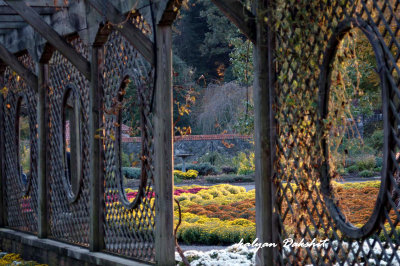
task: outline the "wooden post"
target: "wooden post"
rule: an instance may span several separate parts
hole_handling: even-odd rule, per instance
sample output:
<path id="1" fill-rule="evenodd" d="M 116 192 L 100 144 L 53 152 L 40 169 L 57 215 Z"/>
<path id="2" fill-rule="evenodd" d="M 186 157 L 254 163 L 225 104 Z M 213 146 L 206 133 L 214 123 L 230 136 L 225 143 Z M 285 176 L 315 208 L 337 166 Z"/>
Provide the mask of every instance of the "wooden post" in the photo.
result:
<path id="1" fill-rule="evenodd" d="M 256 199 L 256 232 L 259 243 L 274 243 L 277 229 L 273 220 L 274 194 L 273 178 L 274 172 L 273 163 L 274 161 L 275 133 L 273 105 L 274 99 L 274 74 L 272 57 L 273 45 L 273 41 L 271 32 L 266 23 L 264 17 L 267 16 L 266 9 L 272 0 L 255 0 L 257 38 L 253 56 L 254 60 L 254 94 L 255 116 L 255 166 L 256 170 L 255 175 Z M 256 255 L 256 265 L 274 265 L 274 257 L 273 255 L 277 248 L 270 247 L 259 249 Z"/>
<path id="2" fill-rule="evenodd" d="M 175 244 L 173 232 L 173 137 L 172 122 L 173 124 L 172 99 L 173 94 L 172 85 L 172 46 L 171 25 L 164 25 L 158 26 L 156 32 L 157 44 L 157 76 L 155 92 L 154 113 L 154 144 L 155 190 L 156 196 L 155 207 L 156 211 L 155 224 L 155 259 L 157 265 L 175 265 Z"/>
<path id="3" fill-rule="evenodd" d="M 90 224 L 89 247 L 91 252 L 100 251 L 103 249 L 103 226 L 102 199 L 103 173 L 101 156 L 102 144 L 101 138 L 96 138 L 96 134 L 101 134 L 97 131 L 100 128 L 102 116 L 101 95 L 102 95 L 100 83 L 104 58 L 104 53 L 101 46 L 94 45 L 92 46 L 91 61 L 91 76 L 89 112 L 90 136 L 90 152 L 91 156 L 90 169 L 91 176 L 90 177 Z"/>
<path id="4" fill-rule="evenodd" d="M 48 63 L 39 63 L 38 76 L 38 105 L 37 109 L 38 117 L 38 146 L 39 150 L 38 171 L 38 238 L 46 238 L 48 234 L 48 216 L 47 209 L 48 211 L 47 188 L 47 161 L 46 157 L 47 153 L 47 141 L 48 123 L 47 116 L 48 112 L 47 107 L 47 103 L 48 71 Z"/>
<path id="5" fill-rule="evenodd" d="M 6 208 L 4 196 L 5 186 L 4 166 L 3 162 L 4 156 L 4 122 L 4 108 L 3 103 L 4 105 L 4 99 L 3 94 L 0 93 L 0 187 L 1 185 L 0 192 L 0 227 L 3 227 L 7 224 L 6 220 Z"/>

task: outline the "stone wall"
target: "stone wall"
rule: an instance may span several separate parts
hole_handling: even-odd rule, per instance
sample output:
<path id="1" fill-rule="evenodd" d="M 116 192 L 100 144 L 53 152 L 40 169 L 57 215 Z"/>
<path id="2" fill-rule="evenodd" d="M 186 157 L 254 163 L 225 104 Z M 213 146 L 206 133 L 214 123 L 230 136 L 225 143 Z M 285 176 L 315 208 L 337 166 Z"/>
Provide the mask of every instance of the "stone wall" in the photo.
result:
<path id="1" fill-rule="evenodd" d="M 174 155 L 183 154 L 194 154 L 186 159 L 187 162 L 199 161 L 197 160 L 208 153 L 217 152 L 226 157 L 235 157 L 239 152 L 254 149 L 253 138 L 249 136 L 244 136 L 233 134 L 221 134 L 217 135 L 192 135 L 175 137 L 174 144 Z M 140 138 L 123 138 L 123 151 L 128 154 L 139 154 L 141 147 Z M 175 163 L 181 163 L 181 159 L 176 157 L 175 158 Z"/>

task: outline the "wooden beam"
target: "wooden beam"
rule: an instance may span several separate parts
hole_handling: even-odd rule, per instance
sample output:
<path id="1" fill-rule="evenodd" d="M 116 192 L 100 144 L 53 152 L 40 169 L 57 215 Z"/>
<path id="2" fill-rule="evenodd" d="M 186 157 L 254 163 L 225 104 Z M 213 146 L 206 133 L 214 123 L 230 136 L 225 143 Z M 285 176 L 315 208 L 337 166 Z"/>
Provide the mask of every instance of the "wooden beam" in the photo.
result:
<path id="1" fill-rule="evenodd" d="M 53 14 L 59 10 L 60 10 L 60 8 L 52 7 L 32 7 L 35 11 L 36 12 L 41 15 L 49 15 Z M 10 15 L 19 16 L 19 15 L 15 10 L 8 6 L 0 6 L 0 15 Z"/>
<path id="2" fill-rule="evenodd" d="M 1 21 L 0 22 L 0 29 L 16 29 L 21 28 L 27 25 L 25 22 L 11 22 L 5 21 L 7 22 Z"/>
<path id="3" fill-rule="evenodd" d="M 24 22 L 24 20 L 18 15 L 1 15 L 0 13 L 0 22 Z"/>
<path id="4" fill-rule="evenodd" d="M 24 0 L 25 3 L 30 6 L 51 7 L 65 7 L 69 4 L 63 0 Z M 4 0 L 0 0 L 0 6 L 2 6 L 7 5 Z"/>
<path id="5" fill-rule="evenodd" d="M 238 27 L 241 31 L 251 42 L 255 43 L 257 38 L 256 31 L 256 27 L 255 16 L 244 6 L 237 0 L 211 0 L 225 15 L 228 19 Z"/>
<path id="6" fill-rule="evenodd" d="M 0 34 L 5 34 L 10 32 L 12 30 L 8 29 L 0 29 Z"/>
<path id="7" fill-rule="evenodd" d="M 156 197 L 155 202 L 155 259 L 156 265 L 175 265 L 175 244 L 173 232 L 173 187 L 174 183 L 173 178 L 173 116 L 172 63 L 172 33 L 171 26 L 157 26 L 157 76 L 155 92 L 154 115 L 154 170 L 155 177 L 154 184 Z"/>
<path id="8" fill-rule="evenodd" d="M 144 58 L 154 65 L 153 43 L 150 39 L 137 28 L 133 25 L 128 23 L 124 23 L 121 27 L 116 27 L 116 30 L 120 31 L 123 36 L 142 54 Z M 94 0 L 88 0 L 88 3 L 97 10 L 100 14 L 105 16 L 108 20 L 114 24 L 124 21 L 126 17 L 118 11 L 116 7 L 110 1 Z"/>
<path id="9" fill-rule="evenodd" d="M 47 171 L 48 173 L 47 162 L 47 133 L 49 132 L 48 125 L 47 95 L 48 79 L 48 73 L 49 71 L 47 63 L 39 63 L 38 86 L 38 106 L 37 110 L 38 116 L 38 149 L 39 147 L 38 173 L 38 238 L 47 238 L 49 229 L 48 217 L 47 180 Z"/>
<path id="10" fill-rule="evenodd" d="M 158 8 L 162 9 L 157 11 L 161 13 L 160 18 L 158 22 L 159 25 L 172 25 L 172 24 L 176 18 L 177 15 L 179 10 L 180 9 L 182 4 L 182 0 L 168 0 L 170 1 L 166 1 L 160 6 L 159 4 Z M 165 6 L 162 5 L 166 4 L 165 5 Z"/>
<path id="11" fill-rule="evenodd" d="M 89 81 L 91 78 L 91 74 L 90 63 L 70 45 L 49 25 L 43 20 L 39 14 L 34 11 L 34 9 L 28 6 L 22 1 L 10 0 L 6 0 L 10 7 L 20 14 L 23 19 L 29 24 L 45 39 L 52 45 L 72 63 Z"/>
<path id="12" fill-rule="evenodd" d="M 17 73 L 18 75 L 22 77 L 28 86 L 36 92 L 38 91 L 38 79 L 36 75 L 34 74 L 23 65 L 14 54 L 10 53 L 4 46 L 0 44 L 0 56 L 1 60 Z"/>

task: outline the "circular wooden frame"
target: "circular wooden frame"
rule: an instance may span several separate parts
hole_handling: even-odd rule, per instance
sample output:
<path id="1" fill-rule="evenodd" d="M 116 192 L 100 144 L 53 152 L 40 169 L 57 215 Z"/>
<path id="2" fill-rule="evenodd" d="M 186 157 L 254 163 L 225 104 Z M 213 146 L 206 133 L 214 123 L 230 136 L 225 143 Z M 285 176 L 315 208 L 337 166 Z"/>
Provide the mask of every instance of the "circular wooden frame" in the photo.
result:
<path id="1" fill-rule="evenodd" d="M 26 104 L 29 109 L 29 103 L 28 99 L 26 95 L 21 93 L 18 97 L 17 100 L 17 104 L 15 116 L 15 133 L 17 152 L 17 160 L 18 166 L 19 168 L 21 164 L 20 161 L 21 158 L 19 150 L 20 140 L 19 136 L 20 126 L 19 119 L 20 121 L 20 114 L 22 102 L 25 101 Z M 32 148 L 31 148 L 29 152 L 30 152 L 29 172 L 27 178 L 27 182 L 24 186 L 22 183 L 20 170 L 17 171 L 19 176 L 18 181 L 19 182 L 21 187 L 22 187 L 22 195 L 23 197 L 28 195 L 31 187 L 32 166 Z M 29 128 L 29 139 L 30 147 L 32 147 L 32 139 L 30 128 L 31 128 L 31 121 L 28 114 Z"/>
<path id="2" fill-rule="evenodd" d="M 128 200 L 124 191 L 123 179 L 122 168 L 122 140 L 121 136 L 122 118 L 122 109 L 118 110 L 117 118 L 116 139 L 114 146 L 117 158 L 116 171 L 117 184 L 119 193 L 119 199 L 122 204 L 126 209 L 130 209 L 137 208 L 142 201 L 142 199 L 145 195 L 145 189 L 147 185 L 147 175 L 143 166 L 143 160 L 141 167 L 141 177 L 137 195 L 136 195 L 134 200 L 132 202 Z M 122 103 L 124 96 L 122 92 L 128 86 L 131 75 L 124 75 L 125 77 L 122 81 L 120 87 L 118 91 L 118 102 Z M 141 115 L 141 126 L 143 127 L 144 123 L 143 119 L 143 115 Z M 142 132 L 142 146 L 143 144 L 143 130 Z M 143 145 L 142 147 L 142 154 L 143 152 Z M 138 105 L 142 108 L 141 104 Z"/>
<path id="3" fill-rule="evenodd" d="M 381 184 L 379 192 L 373 212 L 366 223 L 360 228 L 356 227 L 347 220 L 338 206 L 336 205 L 330 182 L 329 167 L 328 158 L 330 158 L 329 146 L 325 138 L 321 138 L 324 159 L 320 167 L 321 191 L 323 195 L 325 203 L 330 213 L 338 228 L 348 237 L 353 239 L 357 239 L 371 235 L 379 226 L 380 222 L 384 219 L 383 210 L 387 203 L 386 193 L 388 190 L 389 177 L 388 173 L 389 147 L 389 132 L 390 122 L 388 116 L 389 79 L 383 49 L 380 40 L 369 24 L 361 19 L 352 18 L 341 22 L 335 32 L 330 39 L 325 53 L 320 75 L 319 86 L 319 111 L 320 119 L 319 132 L 322 132 L 323 128 L 322 122 L 327 116 L 329 112 L 328 108 L 330 88 L 331 72 L 331 65 L 336 55 L 338 46 L 346 34 L 355 27 L 359 28 L 368 39 L 374 51 L 381 84 L 383 117 L 384 121 L 384 145 L 383 162 Z"/>
<path id="4" fill-rule="evenodd" d="M 64 172 L 62 179 L 63 185 L 67 195 L 68 200 L 70 204 L 74 203 L 78 198 L 81 191 L 83 172 L 82 161 L 79 157 L 76 161 L 76 165 L 71 167 L 71 171 L 73 167 L 76 171 L 75 175 L 77 176 L 77 185 L 74 190 L 71 183 L 68 177 L 68 166 L 66 154 L 66 149 L 65 134 L 66 136 L 65 127 L 66 120 L 65 113 L 65 109 L 68 99 L 72 93 L 74 101 L 74 108 L 79 108 L 75 112 L 79 115 L 74 120 L 75 124 L 75 128 L 77 127 L 79 131 L 79 137 L 81 137 L 82 130 L 81 127 L 81 123 L 83 115 L 82 105 L 79 92 L 72 86 L 70 85 L 66 87 L 63 96 L 61 113 L 62 117 L 62 156 L 63 160 Z M 75 145 L 79 145 L 78 152 L 75 154 L 71 154 L 70 157 L 81 156 L 83 155 L 82 148 L 82 142 L 80 138 Z M 72 127 L 70 122 L 70 137 L 71 135 L 71 129 Z M 71 147 L 72 147 L 73 143 L 70 143 Z"/>

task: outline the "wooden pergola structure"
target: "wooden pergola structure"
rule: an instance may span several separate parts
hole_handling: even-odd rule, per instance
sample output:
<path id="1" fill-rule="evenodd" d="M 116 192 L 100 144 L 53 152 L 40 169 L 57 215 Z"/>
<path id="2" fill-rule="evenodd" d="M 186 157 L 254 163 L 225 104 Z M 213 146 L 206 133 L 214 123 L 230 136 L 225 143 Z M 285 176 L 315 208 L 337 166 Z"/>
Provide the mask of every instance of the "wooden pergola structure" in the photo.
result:
<path id="1" fill-rule="evenodd" d="M 4 95 L 0 99 L 0 161 L 1 188 L 0 193 L 0 227 L 2 239 L 23 243 L 17 251 L 27 255 L 27 249 L 46 251 L 43 256 L 51 256 L 54 251 L 61 261 L 71 262 L 77 259 L 82 263 L 105 264 L 118 261 L 113 257 L 91 253 L 102 251 L 160 265 L 173 265 L 175 248 L 173 229 L 173 174 L 172 85 L 172 47 L 171 26 L 181 5 L 180 0 L 120 0 L 116 1 L 98 0 L 0 0 L 0 77 Z M 255 82 L 257 169 L 257 233 L 260 241 L 272 243 L 271 150 L 270 135 L 273 131 L 270 122 L 271 105 L 265 104 L 271 101 L 268 79 L 272 65 L 268 47 L 272 41 L 263 19 L 258 19 L 237 0 L 212 0 L 256 45 L 256 77 Z M 106 112 L 113 107 L 113 95 L 118 92 L 128 76 L 136 82 L 141 95 L 142 131 L 142 183 L 137 197 L 133 203 L 124 202 L 119 182 L 117 142 L 106 137 L 116 131 L 114 118 Z M 79 169 L 79 190 L 71 191 L 63 175 L 62 126 L 63 100 L 70 91 L 76 92 L 81 105 L 81 162 L 75 162 L 72 168 Z M 14 146 L 18 141 L 15 123 L 18 119 L 21 99 L 25 99 L 28 105 L 31 136 L 31 169 L 27 187 L 21 186 L 18 167 L 19 155 Z M 272 249 L 264 249 L 258 256 L 259 263 L 272 265 Z M 110 207 L 118 197 L 124 207 L 118 212 Z M 83 247 L 80 253 L 63 246 L 65 242 Z M 33 242 L 26 241 L 30 236 L 21 235 L 17 230 L 38 236 Z M 255 8 L 261 11 L 269 1 L 256 1 Z M 154 201 L 145 197 L 155 191 Z M 115 219 L 124 219 L 124 225 Z M 50 245 L 46 239 L 54 241 Z M 126 263 L 122 257 L 120 264 Z M 5 249 L 4 241 L 0 246 Z"/>
<path id="2" fill-rule="evenodd" d="M 0 0 L 0 163 L 0 249 L 20 253 L 24 256 L 54 265 L 69 264 L 138 265 L 142 264 L 175 265 L 174 213 L 173 204 L 172 38 L 171 26 L 182 4 L 180 0 Z M 395 178 L 400 170 L 397 154 L 400 148 L 399 130 L 400 118 L 400 2 L 396 0 L 291 1 L 253 0 L 251 10 L 238 0 L 211 0 L 254 44 L 254 76 L 256 224 L 257 243 L 278 243 L 278 248 L 271 247 L 259 249 L 256 255 L 256 265 L 268 265 L 302 263 L 324 264 L 370 262 L 400 264 L 400 211 L 397 204 L 400 187 Z M 360 227 L 351 224 L 341 210 L 331 185 L 330 154 L 324 122 L 329 116 L 331 78 L 340 43 L 356 27 L 365 35 L 375 54 L 377 73 L 380 79 L 384 128 L 384 147 L 380 187 L 374 209 L 367 222 Z M 132 203 L 125 195 L 121 170 L 120 105 L 129 79 L 137 90 L 142 144 L 140 185 Z M 26 181 L 21 178 L 19 146 L 19 124 L 22 102 L 29 122 L 30 142 L 30 170 Z M 71 172 L 76 178 L 78 186 L 73 187 L 67 177 L 64 135 L 65 107 L 70 100 L 74 115 L 70 120 L 71 136 Z M 326 247 L 287 248 L 283 242 L 285 238 L 302 239 L 329 239 Z M 373 253 L 377 244 L 381 254 Z"/>

